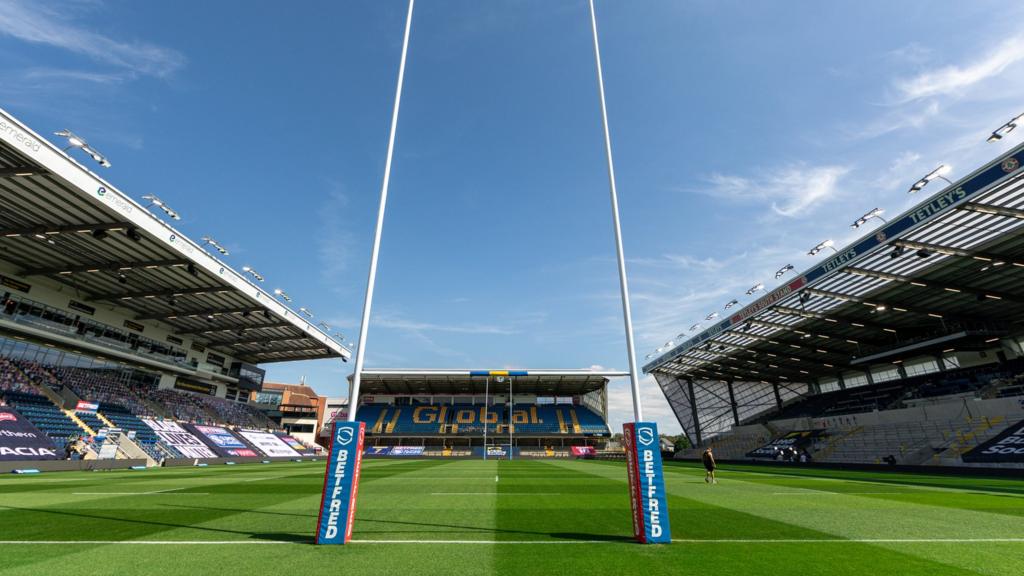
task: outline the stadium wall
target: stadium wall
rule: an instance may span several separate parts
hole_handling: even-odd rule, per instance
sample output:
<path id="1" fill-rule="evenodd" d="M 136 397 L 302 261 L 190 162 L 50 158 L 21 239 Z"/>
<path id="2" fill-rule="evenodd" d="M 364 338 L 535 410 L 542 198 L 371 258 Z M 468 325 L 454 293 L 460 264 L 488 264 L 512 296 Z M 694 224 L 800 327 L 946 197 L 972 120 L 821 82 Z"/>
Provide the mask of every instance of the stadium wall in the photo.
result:
<path id="1" fill-rule="evenodd" d="M 138 466 L 146 466 L 147 461 L 143 459 L 121 459 L 95 460 L 44 460 L 22 461 L 0 461 L 0 474 L 8 474 L 20 469 L 34 469 L 43 472 L 72 471 L 113 470 L 123 470 Z"/>

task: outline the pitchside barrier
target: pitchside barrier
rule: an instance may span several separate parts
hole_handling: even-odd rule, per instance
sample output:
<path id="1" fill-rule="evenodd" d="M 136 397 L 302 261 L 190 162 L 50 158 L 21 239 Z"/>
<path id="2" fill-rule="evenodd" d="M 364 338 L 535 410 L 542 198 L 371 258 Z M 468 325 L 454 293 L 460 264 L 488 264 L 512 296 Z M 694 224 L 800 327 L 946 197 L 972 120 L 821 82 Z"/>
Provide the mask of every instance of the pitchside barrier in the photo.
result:
<path id="1" fill-rule="evenodd" d="M 662 466 L 659 437 L 656 423 L 650 422 L 625 423 L 623 427 L 624 433 L 623 438 L 626 451 L 627 467 L 633 516 L 634 537 L 641 543 L 671 543 L 671 537 L 666 494 Z"/>
<path id="2" fill-rule="evenodd" d="M 365 422 L 339 422 L 333 423 L 331 448 L 327 461 L 327 466 L 317 526 L 316 544 L 344 544 L 350 541 L 356 508 L 356 502 L 365 431 Z"/>

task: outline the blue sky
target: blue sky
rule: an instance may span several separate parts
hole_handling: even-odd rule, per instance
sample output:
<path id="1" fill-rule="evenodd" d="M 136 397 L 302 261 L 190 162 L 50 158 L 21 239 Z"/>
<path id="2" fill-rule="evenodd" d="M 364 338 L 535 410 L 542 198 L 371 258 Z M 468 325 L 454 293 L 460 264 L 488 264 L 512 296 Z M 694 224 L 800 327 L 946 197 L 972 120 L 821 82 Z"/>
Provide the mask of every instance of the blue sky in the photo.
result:
<path id="1" fill-rule="evenodd" d="M 1024 7 L 1009 2 L 722 2 L 709 0 L 625 2 L 597 1 L 607 92 L 640 359 L 665 342 L 761 281 L 773 287 L 772 272 L 788 262 L 803 270 L 815 261 L 805 252 L 822 239 L 852 240 L 851 221 L 876 206 L 893 215 L 916 201 L 904 192 L 913 181 L 943 161 L 959 176 L 1020 140 L 1020 131 L 996 145 L 985 144 L 986 134 L 1024 108 L 1024 36 L 1018 30 Z M 233 266 L 250 265 L 346 336 L 357 332 L 407 3 L 394 0 L 301 3 L 74 0 L 52 2 L 0 0 L 0 105 L 42 133 L 70 127 L 114 162 L 104 175 L 133 197 L 156 193 L 184 216 L 179 229 L 194 237 L 210 234 L 230 249 Z M 583 0 L 420 0 L 416 7 L 367 361 L 368 367 L 626 367 L 588 16 Z M 323 394 L 340 394 L 352 365 L 321 361 L 267 366 L 270 379 L 295 382 L 302 375 Z M 652 379 L 643 380 L 646 411 L 668 431 L 679 430 Z M 610 389 L 614 428 L 631 412 L 625 382 Z"/>

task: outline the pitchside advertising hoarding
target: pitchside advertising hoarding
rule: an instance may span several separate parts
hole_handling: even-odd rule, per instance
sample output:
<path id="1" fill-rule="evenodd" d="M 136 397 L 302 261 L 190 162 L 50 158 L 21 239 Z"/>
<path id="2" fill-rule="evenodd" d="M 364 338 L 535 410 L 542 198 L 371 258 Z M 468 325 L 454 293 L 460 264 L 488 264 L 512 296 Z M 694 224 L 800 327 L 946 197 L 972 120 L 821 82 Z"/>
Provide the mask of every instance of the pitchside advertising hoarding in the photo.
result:
<path id="1" fill-rule="evenodd" d="M 57 450 L 50 438 L 41 432 L 27 420 L 12 409 L 5 407 L 0 407 L 0 461 L 45 460 L 58 459 Z"/>
<path id="2" fill-rule="evenodd" d="M 627 458 L 627 467 L 633 516 L 634 535 L 639 543 L 671 543 L 671 536 L 657 425 L 651 422 L 624 423 L 624 441 Z"/>
<path id="3" fill-rule="evenodd" d="M 199 439 L 205 441 L 214 452 L 223 457 L 260 457 L 258 453 L 244 443 L 230 431 L 222 427 L 185 424 L 185 428 L 194 434 Z"/>
<path id="4" fill-rule="evenodd" d="M 167 421 L 159 421 L 145 418 L 141 420 L 156 433 L 158 437 L 187 458 L 214 458 L 218 456 L 209 447 L 195 436 L 184 429 L 177 422 Z"/>
<path id="5" fill-rule="evenodd" d="M 316 544 L 344 544 L 350 541 L 356 508 L 356 502 L 365 431 L 365 422 L 334 422 L 332 430 L 332 441 L 326 470 L 321 504 L 317 524 Z"/>
<path id="6" fill-rule="evenodd" d="M 1024 463 L 1024 419 L 1011 426 L 1001 433 L 961 456 L 964 462 L 992 463 Z"/>
<path id="7" fill-rule="evenodd" d="M 250 442 L 257 448 L 268 456 L 273 457 L 297 457 L 300 455 L 277 436 L 271 433 L 253 430 L 239 430 L 238 433 Z"/>

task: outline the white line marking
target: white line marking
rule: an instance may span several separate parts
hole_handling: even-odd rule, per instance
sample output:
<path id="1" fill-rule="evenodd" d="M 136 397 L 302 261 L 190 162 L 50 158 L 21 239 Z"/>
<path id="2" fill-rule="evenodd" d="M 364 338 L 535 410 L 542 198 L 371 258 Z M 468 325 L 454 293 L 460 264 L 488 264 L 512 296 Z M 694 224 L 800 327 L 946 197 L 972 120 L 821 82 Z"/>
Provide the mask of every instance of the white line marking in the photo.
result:
<path id="1" fill-rule="evenodd" d="M 478 492 L 432 492 L 431 495 L 436 496 L 508 496 L 512 495 L 517 496 L 538 496 L 561 495 L 561 493 L 534 493 L 530 492 L 516 493 L 479 492 Z"/>
<path id="2" fill-rule="evenodd" d="M 869 543 L 897 544 L 936 543 L 952 544 L 971 543 L 1024 543 L 1024 537 L 1009 537 L 1005 538 L 936 538 L 874 539 L 870 538 L 854 539 L 672 539 L 672 543 L 693 544 L 836 544 Z M 0 545 L 233 545 L 258 545 L 307 544 L 302 542 L 267 540 L 182 540 L 178 541 L 142 540 L 113 541 L 101 540 L 2 540 Z M 428 544 L 432 545 L 451 544 L 484 545 L 534 545 L 623 544 L 632 545 L 632 541 L 625 538 L 617 541 L 607 540 L 448 540 L 442 539 L 422 540 L 358 539 L 349 541 L 353 544 Z"/>
<path id="3" fill-rule="evenodd" d="M 241 544 L 293 544 L 298 542 L 290 542 L 283 540 L 0 540 L 0 544 L 16 545 L 29 544 L 86 544 L 90 545 L 103 544 L 121 544 L 151 546 L 169 544 L 179 544 L 193 546 L 204 545 L 227 544 L 234 546 Z"/>
<path id="4" fill-rule="evenodd" d="M 293 475 L 279 475 L 281 476 L 266 477 L 254 478 L 242 480 L 244 482 L 250 482 L 267 480 L 271 480 L 289 477 Z"/>
<path id="5" fill-rule="evenodd" d="M 210 492 L 169 492 L 165 490 L 159 490 L 155 492 L 71 492 L 76 496 L 208 496 Z M 184 490 L 184 488 L 175 488 L 175 490 Z"/>
<path id="6" fill-rule="evenodd" d="M 812 490 L 804 492 L 773 492 L 772 495 L 844 495 L 848 496 L 863 495 L 915 495 L 911 492 L 841 492 L 825 491 Z"/>

